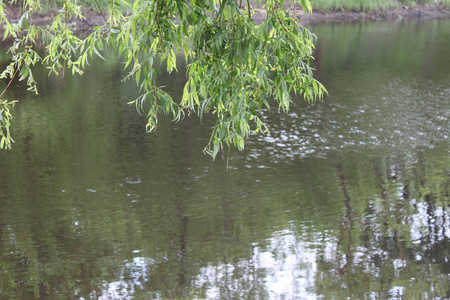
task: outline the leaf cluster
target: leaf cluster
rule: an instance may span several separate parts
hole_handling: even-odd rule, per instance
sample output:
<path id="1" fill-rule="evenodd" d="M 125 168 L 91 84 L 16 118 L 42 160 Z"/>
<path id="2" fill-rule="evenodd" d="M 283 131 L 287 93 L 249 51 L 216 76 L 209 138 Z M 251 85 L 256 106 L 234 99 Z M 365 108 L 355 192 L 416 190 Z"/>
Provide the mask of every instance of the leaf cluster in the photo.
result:
<path id="1" fill-rule="evenodd" d="M 63 7 L 50 26 L 37 26 L 28 20 L 41 8 L 41 0 L 27 0 L 22 2 L 24 13 L 19 22 L 12 24 L 4 14 L 5 3 L 0 2 L 0 19 L 5 25 L 4 37 L 12 36 L 15 40 L 10 50 L 12 57 L 11 63 L 0 76 L 11 80 L 19 73 L 20 80 L 26 79 L 29 89 L 37 93 L 37 88 L 31 68 L 37 63 L 44 63 L 51 73 L 64 75 L 66 68 L 81 75 L 89 60 L 94 55 L 101 57 L 104 47 L 114 47 L 123 59 L 125 68 L 129 73 L 125 79 L 134 78 L 142 93 L 130 103 L 135 105 L 139 112 L 147 114 L 147 132 L 156 131 L 159 115 L 170 113 L 175 121 L 180 121 L 187 114 L 195 113 L 202 119 L 206 113 L 213 114 L 216 119 L 209 142 L 204 151 L 215 157 L 225 145 L 243 149 L 247 138 L 252 133 L 269 131 L 261 118 L 263 111 L 270 109 L 270 101 L 275 101 L 283 111 L 288 111 L 293 94 L 301 94 L 308 102 L 321 97 L 327 90 L 313 78 L 313 69 L 308 65 L 313 56 L 315 36 L 300 24 L 291 9 L 285 9 L 284 0 L 255 1 L 268 13 L 263 24 L 256 24 L 253 18 L 254 10 L 249 0 L 137 0 L 133 3 L 130 14 L 126 14 L 123 9 L 128 3 L 122 0 L 108 0 L 108 15 L 103 25 L 97 27 L 85 38 L 78 38 L 70 28 L 70 20 L 83 17 L 82 9 L 76 0 L 65 0 L 57 1 Z M 182 99 L 175 99 L 155 82 L 161 64 L 166 64 L 168 73 L 177 70 L 177 54 L 183 54 L 187 64 L 187 81 L 184 87 Z M 41 56 L 35 49 L 39 43 L 45 46 L 45 54 Z M 309 0 L 302 0 L 300 4 L 307 11 L 311 11 Z"/>
<path id="2" fill-rule="evenodd" d="M 14 141 L 11 136 L 10 131 L 10 122 L 12 118 L 11 111 L 14 106 L 16 101 L 11 101 L 9 102 L 5 100 L 0 100 L 0 149 L 10 149 L 11 145 Z"/>

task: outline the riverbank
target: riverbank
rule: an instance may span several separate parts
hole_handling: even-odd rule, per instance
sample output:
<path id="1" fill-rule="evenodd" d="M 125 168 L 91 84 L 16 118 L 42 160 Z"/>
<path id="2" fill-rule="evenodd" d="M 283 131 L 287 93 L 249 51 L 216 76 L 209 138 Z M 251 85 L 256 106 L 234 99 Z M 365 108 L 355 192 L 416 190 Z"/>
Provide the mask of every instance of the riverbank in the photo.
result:
<path id="1" fill-rule="evenodd" d="M 360 11 L 340 9 L 331 11 L 314 10 L 313 15 L 306 14 L 300 9 L 294 12 L 301 23 L 305 25 L 311 24 L 333 22 L 333 23 L 348 22 L 354 22 L 370 20 L 381 20 L 416 19 L 421 20 L 445 18 L 450 18 L 450 8 L 445 6 L 433 5 L 397 6 L 396 7 L 384 10 Z M 74 19 L 69 23 L 74 30 L 86 30 L 93 27 L 101 25 L 106 21 L 102 14 L 92 10 L 86 10 L 84 13 L 85 20 Z M 55 12 L 49 11 L 47 14 L 33 17 L 33 24 L 40 25 L 50 24 L 54 19 Z M 18 9 L 10 8 L 5 12 L 11 22 L 18 22 L 21 14 Z M 261 9 L 256 9 L 253 17 L 257 23 L 262 23 L 266 16 L 265 10 Z"/>
<path id="2" fill-rule="evenodd" d="M 339 8 L 341 9 L 326 10 L 314 9 L 313 14 L 306 14 L 300 7 L 294 12 L 301 23 L 305 25 L 312 24 L 334 22 L 332 23 L 349 22 L 354 22 L 370 20 L 387 20 L 410 19 L 420 19 L 425 20 L 429 19 L 450 18 L 450 7 L 443 5 L 419 5 L 411 6 L 403 5 L 399 2 L 395 2 L 391 7 L 384 9 L 366 9 L 354 10 Z M 265 19 L 266 13 L 263 9 L 259 10 L 256 10 L 253 17 L 257 23 L 261 23 Z"/>
<path id="3" fill-rule="evenodd" d="M 406 0 L 316 0 L 311 2 L 314 12 L 312 15 L 306 14 L 300 9 L 300 21 L 304 24 L 331 22 L 351 22 L 369 20 L 384 20 L 407 19 L 433 19 L 450 17 L 450 0 L 418 0 L 414 1 Z"/>
<path id="4" fill-rule="evenodd" d="M 305 15 L 303 12 L 300 16 L 300 22 L 303 24 L 310 24 L 332 22 L 353 22 L 369 20 L 388 20 L 411 19 L 423 20 L 445 18 L 450 18 L 450 8 L 437 6 L 421 6 L 409 7 L 405 6 L 400 8 L 394 8 L 384 11 L 375 11 L 367 12 L 349 11 L 343 10 L 330 12 L 322 11 L 314 11 L 313 15 Z"/>

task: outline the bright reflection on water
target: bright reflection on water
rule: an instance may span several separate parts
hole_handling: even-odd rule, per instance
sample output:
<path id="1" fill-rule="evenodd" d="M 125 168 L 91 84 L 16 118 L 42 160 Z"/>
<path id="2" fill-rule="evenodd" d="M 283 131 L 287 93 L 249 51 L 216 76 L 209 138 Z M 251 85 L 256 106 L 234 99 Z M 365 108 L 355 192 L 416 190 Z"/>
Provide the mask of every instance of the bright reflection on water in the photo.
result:
<path id="1" fill-rule="evenodd" d="M 0 154 L 0 299 L 443 299 L 450 298 L 450 228 L 449 223 L 450 157 L 449 153 L 450 81 L 450 21 L 367 23 L 318 26 L 312 29 L 319 37 L 316 55 L 317 75 L 331 94 L 324 102 L 311 104 L 297 100 L 289 114 L 278 113 L 276 107 L 264 117 L 272 133 L 252 136 L 244 152 L 231 151 L 229 171 L 224 160 L 213 161 L 201 153 L 209 138 L 209 123 L 201 125 L 194 116 L 176 125 L 163 118 L 156 134 L 145 135 L 145 120 L 125 103 L 138 94 L 133 83 L 119 84 L 124 74 L 114 60 L 92 63 L 93 67 L 83 77 L 49 78 L 41 71 L 39 98 L 24 92 L 23 86 L 14 85 L 8 97 L 22 99 L 14 113 L 14 149 Z M 161 82 L 179 99 L 184 81 L 182 74 L 168 77 L 161 74 Z M 8 56 L 1 54 L 0 63 L 5 64 Z"/>

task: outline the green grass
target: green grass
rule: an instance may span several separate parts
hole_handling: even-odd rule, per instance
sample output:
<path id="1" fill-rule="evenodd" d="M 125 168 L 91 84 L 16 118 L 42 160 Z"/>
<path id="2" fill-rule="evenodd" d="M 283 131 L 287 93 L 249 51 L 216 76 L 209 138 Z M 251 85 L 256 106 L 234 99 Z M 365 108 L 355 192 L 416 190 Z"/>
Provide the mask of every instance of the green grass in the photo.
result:
<path id="1" fill-rule="evenodd" d="M 347 10 L 352 11 L 373 11 L 386 10 L 390 8 L 398 6 L 397 2 L 390 0 L 313 0 L 312 4 L 314 9 L 325 11 Z"/>

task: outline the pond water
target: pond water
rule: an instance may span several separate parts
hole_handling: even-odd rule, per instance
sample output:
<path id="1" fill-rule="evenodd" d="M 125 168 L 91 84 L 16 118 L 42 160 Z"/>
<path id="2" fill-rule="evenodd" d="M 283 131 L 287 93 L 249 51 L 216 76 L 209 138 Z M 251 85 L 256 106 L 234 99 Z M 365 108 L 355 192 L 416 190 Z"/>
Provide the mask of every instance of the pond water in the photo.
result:
<path id="1" fill-rule="evenodd" d="M 193 116 L 177 124 L 163 118 L 155 134 L 145 134 L 145 119 L 126 103 L 138 95 L 134 83 L 119 83 L 125 74 L 117 61 L 94 61 L 84 77 L 47 78 L 45 71 L 39 71 L 39 97 L 26 92 L 23 85 L 10 88 L 8 98 L 22 99 L 14 112 L 14 149 L 0 152 L 0 299 L 450 299 L 450 143 L 450 20 L 319 25 L 311 28 L 319 37 L 316 54 L 317 78 L 328 88 L 330 95 L 322 102 L 309 104 L 297 98 L 288 115 L 274 109 L 264 117 L 272 133 L 252 136 L 242 152 L 231 150 L 228 172 L 226 159 L 213 160 L 202 152 L 211 132 L 208 122 L 202 124 Z M 186 79 L 182 73 L 171 76 L 161 74 L 161 80 L 177 98 Z M 6 65 L 7 56 L 2 54 L 0 64 Z"/>

